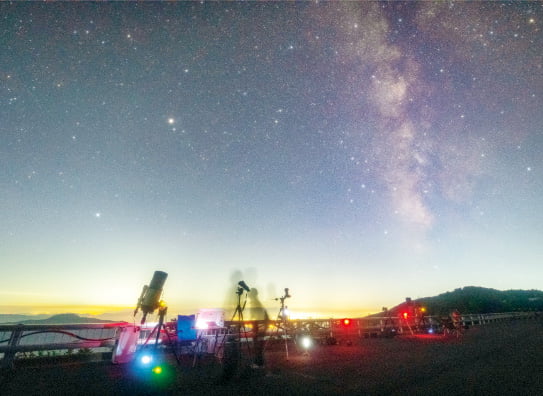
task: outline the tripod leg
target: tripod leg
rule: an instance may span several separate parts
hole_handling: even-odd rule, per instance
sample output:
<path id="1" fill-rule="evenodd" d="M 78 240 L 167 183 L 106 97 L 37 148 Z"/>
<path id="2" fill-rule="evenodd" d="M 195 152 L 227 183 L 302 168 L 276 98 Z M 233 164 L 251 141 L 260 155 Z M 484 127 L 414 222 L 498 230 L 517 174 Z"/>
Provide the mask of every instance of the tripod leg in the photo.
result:
<path id="1" fill-rule="evenodd" d="M 234 339 L 230 339 L 229 342 L 224 342 L 223 352 L 221 382 L 225 383 L 232 379 L 236 374 L 238 370 L 240 353 L 239 348 L 239 343 Z"/>
<path id="2" fill-rule="evenodd" d="M 178 356 L 175 350 L 169 333 L 163 324 L 162 323 L 162 327 L 163 327 L 168 339 L 168 343 L 171 350 L 175 358 L 178 365 L 180 365 L 181 364 Z M 158 333 L 160 333 L 160 328 L 159 331 Z"/>
<path id="3" fill-rule="evenodd" d="M 283 304 L 282 305 L 279 311 L 278 317 L 278 321 L 280 321 L 282 328 L 283 333 L 282 337 L 284 338 L 285 350 L 286 356 L 286 360 L 289 360 L 288 341 L 288 334 L 285 314 L 285 310 Z"/>
<path id="4" fill-rule="evenodd" d="M 163 328 L 163 330 L 167 337 L 169 346 L 175 358 L 178 365 L 180 365 L 180 361 L 178 356 L 175 350 L 169 333 L 164 324 L 164 318 L 166 314 L 167 310 L 167 308 L 166 308 L 159 311 L 159 322 L 157 326 L 155 328 L 157 331 L 155 342 L 155 349 L 159 348 L 158 347 L 158 343 L 160 338 L 160 333 Z"/>
<path id="5" fill-rule="evenodd" d="M 222 372 L 220 380 L 221 383 L 227 383 L 235 376 L 238 371 L 239 362 L 241 353 L 239 344 L 241 340 L 241 332 L 239 319 L 242 317 L 241 309 L 239 301 L 239 294 L 238 296 L 238 305 L 235 310 L 231 320 L 232 323 L 238 317 L 238 323 L 234 326 L 238 327 L 236 328 L 231 324 L 223 336 L 220 348 L 219 349 L 222 353 L 221 364 L 222 362 Z"/>
<path id="6" fill-rule="evenodd" d="M 153 335 L 157 330 L 158 329 L 158 325 L 156 325 L 151 332 L 147 337 L 144 343 L 143 342 L 143 347 L 147 346 L 147 345 L 149 341 Z"/>
<path id="7" fill-rule="evenodd" d="M 201 333 L 200 335 L 198 335 L 196 342 L 194 346 L 194 352 L 192 368 L 196 366 L 197 357 L 198 353 L 198 349 L 201 348 L 202 337 Z"/>
<path id="8" fill-rule="evenodd" d="M 287 360 L 289 360 L 288 340 L 288 334 L 287 330 L 286 323 L 283 323 L 283 328 L 285 345 L 286 359 Z"/>
<path id="9" fill-rule="evenodd" d="M 281 336 L 284 340 L 285 349 L 286 357 L 287 361 L 289 359 L 288 342 L 288 334 L 286 322 L 284 312 L 284 308 L 282 305 L 278 313 L 277 318 L 275 322 L 275 328 L 274 333 L 277 338 L 279 336 L 279 332 L 280 328 L 282 330 L 282 334 Z M 270 337 L 274 335 L 272 333 L 272 335 Z"/>
<path id="10" fill-rule="evenodd" d="M 159 323 L 156 327 L 157 331 L 156 332 L 155 345 L 155 349 L 158 348 L 158 344 L 160 339 L 160 332 L 163 326 L 163 322 L 162 319 L 159 319 Z"/>

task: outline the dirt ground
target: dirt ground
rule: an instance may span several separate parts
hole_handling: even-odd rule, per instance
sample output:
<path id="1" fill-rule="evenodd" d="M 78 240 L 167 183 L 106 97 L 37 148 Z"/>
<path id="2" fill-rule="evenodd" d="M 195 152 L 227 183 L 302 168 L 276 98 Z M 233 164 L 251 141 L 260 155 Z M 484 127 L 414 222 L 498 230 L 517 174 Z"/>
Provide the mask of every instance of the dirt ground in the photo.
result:
<path id="1" fill-rule="evenodd" d="M 36 366 L 19 365 L 12 371 L 3 374 L 0 395 L 264 395 L 543 395 L 543 318 L 490 324 L 469 328 L 461 338 L 439 335 L 397 336 L 393 338 L 354 339 L 353 345 L 320 345 L 313 347 L 307 354 L 290 344 L 288 361 L 283 344 L 266 348 L 264 368 L 253 369 L 248 367 L 252 353 L 243 350 L 244 361 L 228 380 L 224 380 L 224 366 L 213 356 L 200 358 L 194 368 L 190 357 L 182 355 L 180 365 L 176 362 L 174 354 L 170 352 L 165 355 L 161 374 L 155 374 L 147 370 L 136 369 L 134 365 L 114 365 L 108 362 L 77 362 L 63 365 L 49 363 Z"/>

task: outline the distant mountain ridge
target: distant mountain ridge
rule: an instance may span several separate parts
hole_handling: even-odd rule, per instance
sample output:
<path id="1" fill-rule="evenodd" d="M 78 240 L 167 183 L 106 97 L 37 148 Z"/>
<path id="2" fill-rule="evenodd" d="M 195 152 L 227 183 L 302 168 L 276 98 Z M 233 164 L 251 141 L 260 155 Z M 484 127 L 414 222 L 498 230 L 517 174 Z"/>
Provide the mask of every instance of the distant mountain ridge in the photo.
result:
<path id="1" fill-rule="evenodd" d="M 0 314 L 0 324 L 6 324 L 17 323 L 22 321 L 29 320 L 47 319 L 51 315 L 43 314 L 34 315 L 12 314 Z"/>
<path id="2" fill-rule="evenodd" d="M 103 320 L 94 318 L 82 317 L 76 314 L 70 313 L 60 314 L 54 315 L 44 319 L 28 319 L 18 320 L 7 322 L 3 321 L 1 316 L 14 316 L 12 315 L 0 315 L 0 322 L 4 324 L 74 324 L 97 323 L 115 323 L 115 321 L 107 320 Z"/>
<path id="3" fill-rule="evenodd" d="M 462 313 L 493 313 L 523 311 L 543 311 L 543 291 L 537 290 L 510 290 L 502 291 L 490 288 L 468 286 L 463 288 L 458 288 L 451 292 L 447 292 L 434 297 L 429 297 L 418 299 L 417 302 L 426 307 L 429 314 L 441 315 L 450 313 L 452 310 L 457 309 Z"/>
<path id="4" fill-rule="evenodd" d="M 453 310 L 458 309 L 462 314 L 475 313 L 481 313 L 479 314 L 524 311 L 543 311 L 543 291 L 537 290 L 510 290 L 502 291 L 490 288 L 471 286 L 467 286 L 462 288 L 458 288 L 453 291 L 442 293 L 437 296 L 420 298 L 412 301 L 418 306 L 425 307 L 428 315 L 449 315 Z M 389 310 L 392 314 L 397 314 L 408 304 L 404 302 Z"/>

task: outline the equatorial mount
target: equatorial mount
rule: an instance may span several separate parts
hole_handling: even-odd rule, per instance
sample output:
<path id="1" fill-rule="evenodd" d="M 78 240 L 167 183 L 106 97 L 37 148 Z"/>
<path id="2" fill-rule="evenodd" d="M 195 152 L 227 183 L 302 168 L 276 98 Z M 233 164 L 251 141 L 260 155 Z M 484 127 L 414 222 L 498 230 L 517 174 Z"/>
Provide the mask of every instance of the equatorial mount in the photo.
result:
<path id="1" fill-rule="evenodd" d="M 283 307 L 284 303 L 284 300 L 291 297 L 291 295 L 289 293 L 289 288 L 285 288 L 284 291 L 285 292 L 284 296 L 273 299 L 276 301 L 280 301 Z"/>

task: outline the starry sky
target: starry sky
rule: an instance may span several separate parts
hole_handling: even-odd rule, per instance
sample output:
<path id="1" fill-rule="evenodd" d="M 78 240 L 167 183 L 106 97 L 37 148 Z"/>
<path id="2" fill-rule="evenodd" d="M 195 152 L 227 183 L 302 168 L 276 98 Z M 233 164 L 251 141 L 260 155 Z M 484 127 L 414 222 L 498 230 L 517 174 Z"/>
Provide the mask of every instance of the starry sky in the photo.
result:
<path id="1" fill-rule="evenodd" d="M 5 313 L 74 312 L 100 313 L 134 306 L 144 284 L 148 284 L 155 270 L 168 272 L 163 294 L 172 314 L 230 305 L 239 279 L 256 289 L 262 303 L 274 309 L 285 287 L 290 288 L 289 306 L 293 315 L 332 316 L 372 314 L 406 299 L 431 296 L 469 285 L 501 289 L 541 289 L 543 276 L 543 4 L 536 2 L 304 2 L 0 3 L 0 310 Z"/>

